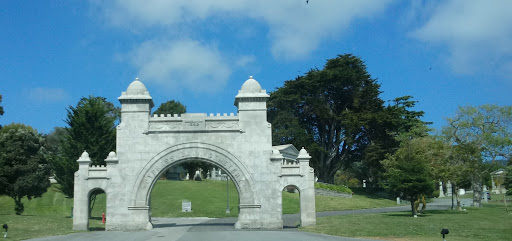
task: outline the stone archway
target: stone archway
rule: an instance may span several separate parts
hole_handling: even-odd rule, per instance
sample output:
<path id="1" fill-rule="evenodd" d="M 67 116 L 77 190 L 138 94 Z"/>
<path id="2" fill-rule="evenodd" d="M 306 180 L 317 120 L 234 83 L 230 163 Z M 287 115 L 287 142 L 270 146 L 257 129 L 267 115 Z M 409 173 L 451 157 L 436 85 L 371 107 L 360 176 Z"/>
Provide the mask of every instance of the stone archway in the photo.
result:
<path id="1" fill-rule="evenodd" d="M 233 155 L 226 150 L 214 145 L 204 143 L 194 142 L 179 144 L 171 147 L 163 151 L 150 160 L 139 173 L 134 184 L 129 209 L 136 210 L 149 210 L 149 200 L 151 192 L 159 176 L 169 167 L 188 160 L 199 160 L 209 162 L 218 166 L 227 172 L 239 192 L 240 205 L 239 221 L 235 225 L 241 227 L 244 223 L 251 222 L 246 207 L 254 207 L 256 202 L 252 187 L 254 181 L 251 174 L 245 165 Z M 148 213 L 148 218 L 145 222 L 145 228 L 149 227 L 150 218 Z"/>
<path id="2" fill-rule="evenodd" d="M 190 159 L 199 159 L 216 164 L 228 172 L 237 187 L 240 197 L 238 222 L 234 226 L 241 229 L 258 228 L 282 228 L 282 207 L 280 203 L 281 191 L 285 184 L 293 184 L 300 188 L 304 201 L 301 196 L 301 217 L 303 226 L 316 224 L 314 201 L 314 170 L 308 166 L 310 157 L 304 147 L 300 152 L 291 145 L 272 146 L 271 126 L 267 121 L 267 111 L 266 102 L 269 96 L 251 76 L 242 86 L 235 98 L 236 114 L 219 114 L 189 113 L 177 116 L 150 115 L 154 103 L 145 86 L 137 79 L 131 83 L 127 89 L 119 98 L 121 105 L 121 122 L 117 127 L 117 153 L 111 152 L 106 159 L 107 166 L 90 166 L 90 159 L 85 151 L 78 161 L 79 169 L 75 175 L 75 187 L 73 228 L 79 230 L 86 229 L 86 203 L 88 191 L 97 187 L 102 188 L 107 195 L 107 217 L 106 230 L 129 230 L 152 229 L 149 214 L 149 196 L 158 176 L 169 166 Z"/>

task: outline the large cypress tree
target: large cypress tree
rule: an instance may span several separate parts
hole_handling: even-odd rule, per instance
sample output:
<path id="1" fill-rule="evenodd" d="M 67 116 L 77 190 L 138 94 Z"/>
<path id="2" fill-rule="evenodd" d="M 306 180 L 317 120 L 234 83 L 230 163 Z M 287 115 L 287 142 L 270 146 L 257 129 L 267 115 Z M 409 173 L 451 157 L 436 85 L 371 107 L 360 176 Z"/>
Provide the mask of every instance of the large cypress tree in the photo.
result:
<path id="1" fill-rule="evenodd" d="M 273 124 L 273 145 L 291 143 L 298 147 L 305 146 L 312 156 L 311 164 L 314 168 L 319 181 L 333 183 L 336 172 L 343 167 L 348 168 L 358 163 L 358 176 L 362 179 L 369 179 L 371 183 L 376 184 L 383 170 L 381 163 L 385 156 L 398 148 L 399 142 L 394 139 L 400 133 L 409 131 L 413 126 L 426 124 L 419 120 L 423 112 L 410 111 L 414 106 L 416 102 L 411 100 L 411 96 L 400 97 L 394 100 L 394 104 L 384 107 L 384 101 L 380 97 L 380 85 L 368 72 L 365 64 L 359 57 L 349 54 L 344 54 L 328 60 L 323 69 L 313 69 L 304 75 L 292 80 L 285 81 L 284 86 L 271 93 L 268 105 L 269 122 Z"/>
<path id="2" fill-rule="evenodd" d="M 345 54 L 333 59 L 329 59 L 322 70 L 315 69 L 311 70 L 304 76 L 300 76 L 293 80 L 286 81 L 284 86 L 271 93 L 269 103 L 269 119 L 273 126 L 273 144 L 283 144 L 289 142 L 299 147 L 304 145 L 313 156 L 312 164 L 320 181 L 332 183 L 336 172 L 345 164 L 361 155 L 364 148 L 368 143 L 369 134 L 367 127 L 375 117 L 374 113 L 381 113 L 384 108 L 384 101 L 379 98 L 380 86 L 369 74 L 363 61 L 359 58 L 350 54 Z"/>
<path id="3" fill-rule="evenodd" d="M 87 151 L 94 165 L 105 165 L 104 160 L 110 151 L 114 151 L 116 146 L 116 137 L 115 122 L 119 115 L 119 111 L 112 103 L 107 101 L 104 97 L 98 97 L 91 96 L 81 98 L 76 107 L 70 106 L 67 109 L 67 117 L 65 121 L 69 125 L 65 129 L 67 133 L 65 137 L 65 141 L 61 143 L 62 155 L 55 157 L 53 161 L 55 168 L 55 177 L 61 186 L 60 188 L 63 193 L 69 197 L 73 197 L 74 181 L 74 174 L 78 169 L 78 165 L 76 161 L 80 156 L 83 151 Z"/>

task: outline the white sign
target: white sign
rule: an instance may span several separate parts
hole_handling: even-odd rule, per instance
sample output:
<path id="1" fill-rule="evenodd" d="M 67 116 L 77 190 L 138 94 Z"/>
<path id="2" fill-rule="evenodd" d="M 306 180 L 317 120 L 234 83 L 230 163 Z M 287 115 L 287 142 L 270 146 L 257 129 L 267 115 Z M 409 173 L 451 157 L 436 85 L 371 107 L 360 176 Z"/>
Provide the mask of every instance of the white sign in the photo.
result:
<path id="1" fill-rule="evenodd" d="M 191 202 L 187 200 L 183 200 L 182 203 L 182 212 L 189 212 L 193 211 L 191 209 Z"/>

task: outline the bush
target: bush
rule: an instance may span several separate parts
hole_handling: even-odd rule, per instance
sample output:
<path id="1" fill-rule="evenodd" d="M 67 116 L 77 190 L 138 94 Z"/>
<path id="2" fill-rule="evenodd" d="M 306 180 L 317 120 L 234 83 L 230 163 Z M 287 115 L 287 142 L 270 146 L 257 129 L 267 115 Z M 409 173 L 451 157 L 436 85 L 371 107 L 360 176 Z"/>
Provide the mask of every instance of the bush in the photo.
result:
<path id="1" fill-rule="evenodd" d="M 351 189 L 343 185 L 335 185 L 323 183 L 316 182 L 315 184 L 315 188 L 325 189 L 327 190 L 346 193 L 352 194 L 353 193 Z"/>
<path id="2" fill-rule="evenodd" d="M 432 195 L 434 198 L 438 198 L 440 194 L 440 191 L 439 190 L 435 190 Z"/>

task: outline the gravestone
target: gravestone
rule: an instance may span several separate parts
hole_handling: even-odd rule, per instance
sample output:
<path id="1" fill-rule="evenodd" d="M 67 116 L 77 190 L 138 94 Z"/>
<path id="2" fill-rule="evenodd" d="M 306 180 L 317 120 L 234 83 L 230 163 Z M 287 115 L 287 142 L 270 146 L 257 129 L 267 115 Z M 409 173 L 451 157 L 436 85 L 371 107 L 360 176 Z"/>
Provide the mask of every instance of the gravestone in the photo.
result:
<path id="1" fill-rule="evenodd" d="M 439 183 L 439 197 L 445 197 L 443 189 L 443 183 L 441 180 Z"/>
<path id="2" fill-rule="evenodd" d="M 452 196 L 452 185 L 450 181 L 449 179 L 446 185 L 447 189 L 447 196 Z"/>

